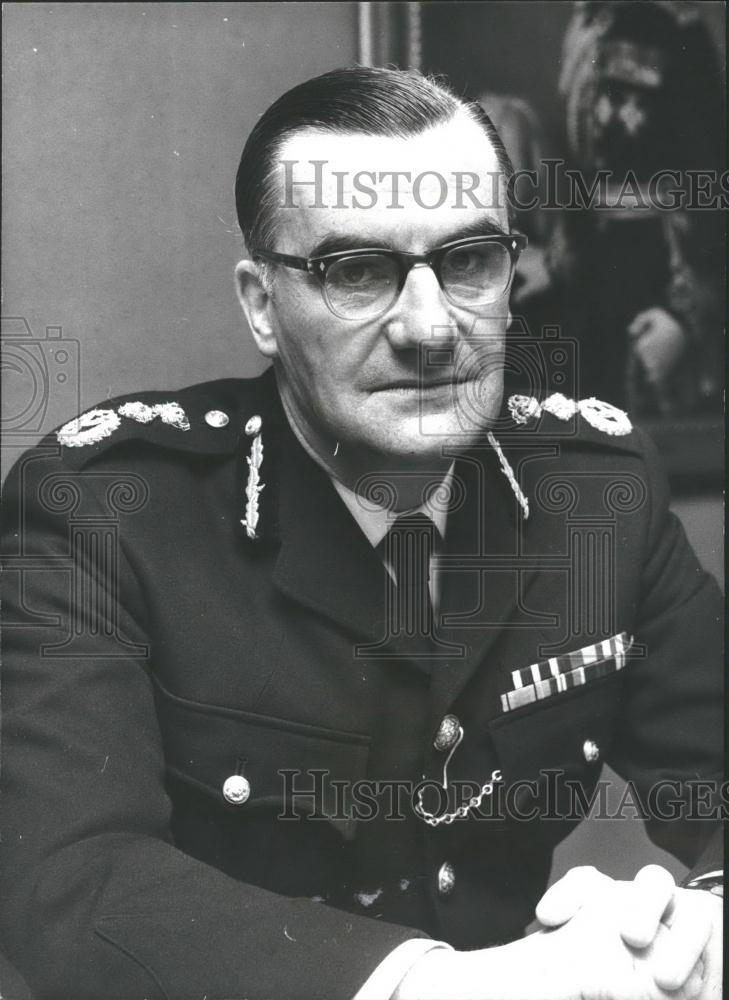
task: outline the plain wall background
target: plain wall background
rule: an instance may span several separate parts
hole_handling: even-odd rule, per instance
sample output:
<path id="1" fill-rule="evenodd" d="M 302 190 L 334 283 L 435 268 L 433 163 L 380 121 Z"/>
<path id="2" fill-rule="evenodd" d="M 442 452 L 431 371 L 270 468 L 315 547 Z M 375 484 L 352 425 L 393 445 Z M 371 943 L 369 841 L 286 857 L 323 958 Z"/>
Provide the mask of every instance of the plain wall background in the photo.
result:
<path id="1" fill-rule="evenodd" d="M 30 4 L 4 6 L 3 316 L 26 319 L 29 335 L 19 323 L 10 324 L 17 337 L 5 354 L 4 414 L 14 433 L 6 435 L 3 469 L 39 435 L 109 395 L 145 388 L 169 388 L 213 378 L 254 374 L 263 369 L 235 298 L 232 271 L 241 247 L 233 199 L 234 175 L 244 140 L 259 115 L 280 93 L 301 80 L 356 59 L 357 5 L 348 3 Z M 519 93 L 534 99 L 550 130 L 558 115 L 556 59 L 569 12 L 567 3 L 427 4 L 424 19 L 428 69 L 448 70 L 459 88 Z M 638 824 L 585 824 L 556 855 L 555 872 L 589 857 L 616 875 L 632 872 L 646 848 Z M 682 498 L 676 507 L 705 566 L 721 574 L 723 545 L 720 497 Z M 46 410 L 28 404 L 45 393 L 37 361 L 42 353 L 50 367 Z M 706 4 L 707 16 L 720 26 L 723 4 Z M 435 37 L 444 43 L 428 56 L 427 39 Z M 69 342 L 59 355 L 58 336 Z"/>
<path id="2" fill-rule="evenodd" d="M 3 189 L 4 317 L 24 317 L 36 339 L 44 339 L 46 326 L 62 327 L 63 337 L 79 341 L 80 384 L 72 376 L 59 386 L 52 378 L 50 405 L 43 423 L 45 431 L 110 395 L 145 388 L 169 388 L 233 374 L 252 375 L 263 369 L 235 297 L 232 270 L 242 253 L 233 194 L 236 168 L 245 139 L 263 110 L 285 90 L 305 79 L 356 59 L 356 4 L 339 3 L 121 3 L 37 4 L 5 4 L 3 42 L 4 184 Z M 31 377 L 15 350 L 16 368 L 7 373 L 4 412 L 14 416 L 24 408 Z M 8 437 L 6 463 L 15 456 Z"/>

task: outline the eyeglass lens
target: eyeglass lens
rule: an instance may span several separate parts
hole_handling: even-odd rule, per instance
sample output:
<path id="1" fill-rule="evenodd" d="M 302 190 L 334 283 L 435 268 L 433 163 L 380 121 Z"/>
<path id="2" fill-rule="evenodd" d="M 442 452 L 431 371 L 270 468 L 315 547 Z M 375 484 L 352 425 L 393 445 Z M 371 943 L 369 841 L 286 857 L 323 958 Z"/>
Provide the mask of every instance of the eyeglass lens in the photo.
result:
<path id="1" fill-rule="evenodd" d="M 331 308 L 340 316 L 353 319 L 372 316 L 385 311 L 397 297 L 399 285 L 399 265 L 395 259 L 384 254 L 375 253 L 340 259 L 331 264 L 326 273 L 325 292 Z M 469 307 L 489 304 L 497 300 L 505 290 L 511 274 L 511 259 L 508 250 L 499 243 L 486 242 L 450 249 L 434 265 L 444 292 L 454 304 Z"/>
<path id="2" fill-rule="evenodd" d="M 351 318 L 361 318 L 386 309 L 396 297 L 398 286 L 398 267 L 395 259 L 379 254 L 372 254 L 336 260 L 327 270 L 325 281 L 325 289 L 330 305 L 335 312 L 344 317 Z"/>

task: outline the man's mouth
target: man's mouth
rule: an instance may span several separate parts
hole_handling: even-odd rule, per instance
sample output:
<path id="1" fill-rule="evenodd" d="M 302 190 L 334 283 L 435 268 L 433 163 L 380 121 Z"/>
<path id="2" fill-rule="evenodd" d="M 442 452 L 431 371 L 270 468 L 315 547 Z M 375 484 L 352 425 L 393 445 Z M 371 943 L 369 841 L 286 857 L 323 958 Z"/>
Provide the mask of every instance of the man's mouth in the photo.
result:
<path id="1" fill-rule="evenodd" d="M 453 387 L 463 383 L 468 380 L 464 378 L 453 377 L 430 380 L 417 379 L 400 379 L 379 385 L 375 386 L 371 391 L 376 392 L 399 391 L 406 392 L 424 392 Z"/>

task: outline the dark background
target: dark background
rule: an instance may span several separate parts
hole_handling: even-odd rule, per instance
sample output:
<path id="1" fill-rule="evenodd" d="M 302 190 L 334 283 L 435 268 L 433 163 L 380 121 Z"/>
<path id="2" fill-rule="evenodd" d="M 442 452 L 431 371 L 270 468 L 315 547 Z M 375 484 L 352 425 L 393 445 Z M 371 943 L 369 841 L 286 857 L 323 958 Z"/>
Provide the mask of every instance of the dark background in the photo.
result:
<path id="1" fill-rule="evenodd" d="M 444 72 L 457 89 L 474 97 L 486 91 L 525 98 L 536 111 L 545 134 L 551 140 L 549 154 L 559 156 L 566 154 L 563 138 L 563 113 L 557 86 L 561 65 L 561 47 L 566 28 L 571 16 L 573 3 L 556 0 L 490 0 L 486 2 L 443 2 L 435 0 L 423 4 L 423 45 L 424 67 L 427 72 Z M 699 8 L 721 54 L 721 63 L 725 66 L 725 3 L 701 1 Z"/>

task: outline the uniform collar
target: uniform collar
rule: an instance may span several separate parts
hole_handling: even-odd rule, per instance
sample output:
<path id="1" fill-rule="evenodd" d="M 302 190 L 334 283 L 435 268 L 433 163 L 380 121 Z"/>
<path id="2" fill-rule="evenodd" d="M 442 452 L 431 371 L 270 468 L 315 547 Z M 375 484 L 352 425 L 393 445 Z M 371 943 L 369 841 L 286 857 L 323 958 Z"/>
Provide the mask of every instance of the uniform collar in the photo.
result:
<path id="1" fill-rule="evenodd" d="M 334 487 L 352 516 L 373 548 L 377 548 L 384 538 L 392 524 L 393 514 L 388 508 L 371 502 L 363 503 L 361 497 L 334 477 L 330 477 Z M 441 484 L 429 492 L 428 499 L 418 507 L 406 513 L 423 513 L 432 520 L 439 533 L 441 539 L 445 539 L 448 513 L 443 505 L 433 502 L 433 495 L 449 496 L 452 485 L 455 463 L 452 463 Z"/>

